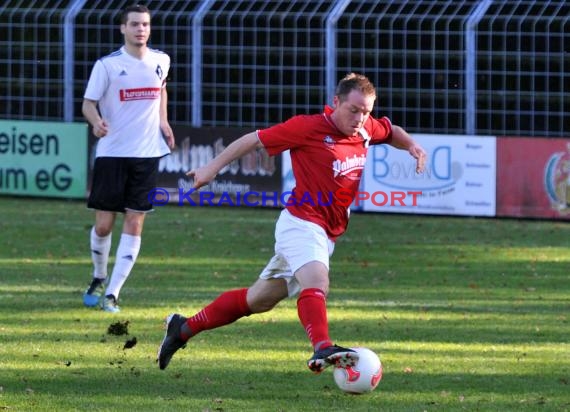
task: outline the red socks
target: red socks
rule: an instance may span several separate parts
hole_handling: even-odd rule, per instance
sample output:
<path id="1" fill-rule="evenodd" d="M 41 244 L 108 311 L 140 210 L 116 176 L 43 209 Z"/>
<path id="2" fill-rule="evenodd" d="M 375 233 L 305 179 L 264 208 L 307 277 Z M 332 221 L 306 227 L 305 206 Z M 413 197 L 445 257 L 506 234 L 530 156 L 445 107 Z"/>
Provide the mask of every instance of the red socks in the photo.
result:
<path id="1" fill-rule="evenodd" d="M 202 331 L 212 329 L 232 323 L 244 316 L 249 316 L 251 312 L 247 304 L 246 295 L 247 297 L 247 288 L 228 291 L 223 293 L 212 302 L 196 314 L 188 319 L 186 323 L 189 327 L 191 331 L 191 336 L 194 336 Z M 190 336 L 182 336 L 182 338 L 189 338 Z"/>
<path id="2" fill-rule="evenodd" d="M 318 350 L 332 345 L 329 336 L 327 315 L 326 308 L 326 298 L 324 292 L 317 288 L 305 289 L 301 292 L 297 301 L 298 316 L 315 350 Z"/>
<path id="3" fill-rule="evenodd" d="M 181 338 L 185 340 L 191 336 L 195 336 L 202 331 L 212 329 L 232 323 L 240 318 L 251 314 L 246 298 L 247 294 L 247 288 L 224 292 L 195 315 L 189 318 L 186 323 L 191 332 L 190 334 L 184 333 L 188 330 L 183 326 Z M 302 290 L 297 301 L 298 316 L 315 350 L 328 347 L 332 345 L 329 335 L 326 307 L 326 298 L 324 292 L 316 287 Z"/>

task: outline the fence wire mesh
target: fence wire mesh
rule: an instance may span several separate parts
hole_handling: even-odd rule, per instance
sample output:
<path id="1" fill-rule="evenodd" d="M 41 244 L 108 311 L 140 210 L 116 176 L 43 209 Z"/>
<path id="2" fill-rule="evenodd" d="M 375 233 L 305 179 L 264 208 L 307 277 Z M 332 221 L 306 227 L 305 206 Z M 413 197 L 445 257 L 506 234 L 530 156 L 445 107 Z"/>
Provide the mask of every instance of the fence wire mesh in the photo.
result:
<path id="1" fill-rule="evenodd" d="M 357 71 L 368 75 L 378 87 L 379 97 L 375 115 L 386 114 L 412 132 L 432 133 L 570 137 L 570 5 L 565 1 L 527 1 L 433 0 L 401 1 L 329 0 L 266 1 L 164 0 L 144 2 L 153 13 L 151 45 L 170 54 L 173 63 L 169 81 L 169 111 L 173 123 L 218 127 L 263 127 L 284 120 L 293 114 L 318 112 L 330 98 L 334 85 L 327 72 L 336 80 L 348 72 Z M 63 0 L 41 1 L 6 0 L 0 8 L 0 93 L 3 98 L 0 117 L 5 119 L 83 121 L 80 110 L 83 92 L 94 60 L 119 48 L 123 44 L 118 22 L 120 10 L 133 2 L 121 0 Z M 489 3 L 472 28 L 473 17 L 481 8 L 481 3 Z M 474 60 L 473 69 L 469 65 L 470 55 Z"/>

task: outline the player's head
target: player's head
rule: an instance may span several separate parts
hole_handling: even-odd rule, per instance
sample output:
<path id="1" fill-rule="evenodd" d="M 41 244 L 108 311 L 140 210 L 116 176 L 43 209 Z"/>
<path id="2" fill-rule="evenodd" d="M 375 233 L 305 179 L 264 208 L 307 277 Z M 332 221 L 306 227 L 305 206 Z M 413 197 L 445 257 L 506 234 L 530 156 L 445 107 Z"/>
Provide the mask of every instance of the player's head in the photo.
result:
<path id="1" fill-rule="evenodd" d="M 146 6 L 138 4 L 134 4 L 134 5 L 127 6 L 126 8 L 122 10 L 121 15 L 121 24 L 127 24 L 127 23 L 129 19 L 129 13 L 145 13 L 149 15 L 150 18 L 150 11 Z"/>
<path id="2" fill-rule="evenodd" d="M 354 73 L 350 73 L 340 80 L 335 91 L 334 102 L 335 109 L 331 116 L 338 129 L 345 135 L 350 136 L 357 134 L 368 118 L 373 108 L 376 97 L 376 91 L 374 86 L 366 76 Z"/>
<path id="3" fill-rule="evenodd" d="M 145 6 L 137 4 L 126 7 L 121 14 L 121 32 L 124 36 L 126 44 L 137 47 L 145 46 L 150 36 L 150 32 L 151 28 L 150 23 L 151 17 L 149 9 Z"/>
<path id="4" fill-rule="evenodd" d="M 363 75 L 355 73 L 349 73 L 343 78 L 339 81 L 335 91 L 335 95 L 342 101 L 346 100 L 347 96 L 351 91 L 356 90 L 360 92 L 365 96 L 372 96 L 376 99 L 376 91 L 375 87 L 367 77 Z"/>

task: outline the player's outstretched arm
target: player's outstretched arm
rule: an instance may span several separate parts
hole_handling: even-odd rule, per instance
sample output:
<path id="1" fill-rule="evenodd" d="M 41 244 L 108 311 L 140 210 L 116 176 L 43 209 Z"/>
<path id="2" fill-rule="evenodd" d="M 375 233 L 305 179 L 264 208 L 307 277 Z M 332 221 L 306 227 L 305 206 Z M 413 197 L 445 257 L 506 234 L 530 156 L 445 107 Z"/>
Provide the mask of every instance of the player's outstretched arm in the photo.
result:
<path id="1" fill-rule="evenodd" d="M 401 127 L 393 124 L 392 129 L 392 139 L 390 143 L 393 146 L 399 149 L 406 150 L 417 160 L 416 173 L 421 173 L 424 171 L 427 157 L 427 155 L 424 149 Z"/>
<path id="2" fill-rule="evenodd" d="M 194 179 L 193 189 L 197 189 L 208 184 L 211 180 L 212 181 L 222 168 L 233 161 L 242 157 L 246 154 L 252 151 L 263 147 L 257 136 L 257 132 L 251 132 L 239 138 L 226 147 L 222 152 L 206 165 L 190 171 L 185 174 Z"/>

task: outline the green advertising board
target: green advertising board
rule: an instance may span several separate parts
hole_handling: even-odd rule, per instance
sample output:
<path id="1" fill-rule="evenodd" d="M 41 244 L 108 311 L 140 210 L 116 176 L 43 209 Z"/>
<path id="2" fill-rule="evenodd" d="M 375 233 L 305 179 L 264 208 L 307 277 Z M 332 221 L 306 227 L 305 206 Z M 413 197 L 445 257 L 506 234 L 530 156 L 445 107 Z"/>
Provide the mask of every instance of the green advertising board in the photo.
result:
<path id="1" fill-rule="evenodd" d="M 79 123 L 40 122 L 0 120 L 0 194 L 74 198 L 85 198 L 87 183 L 87 124 Z"/>

